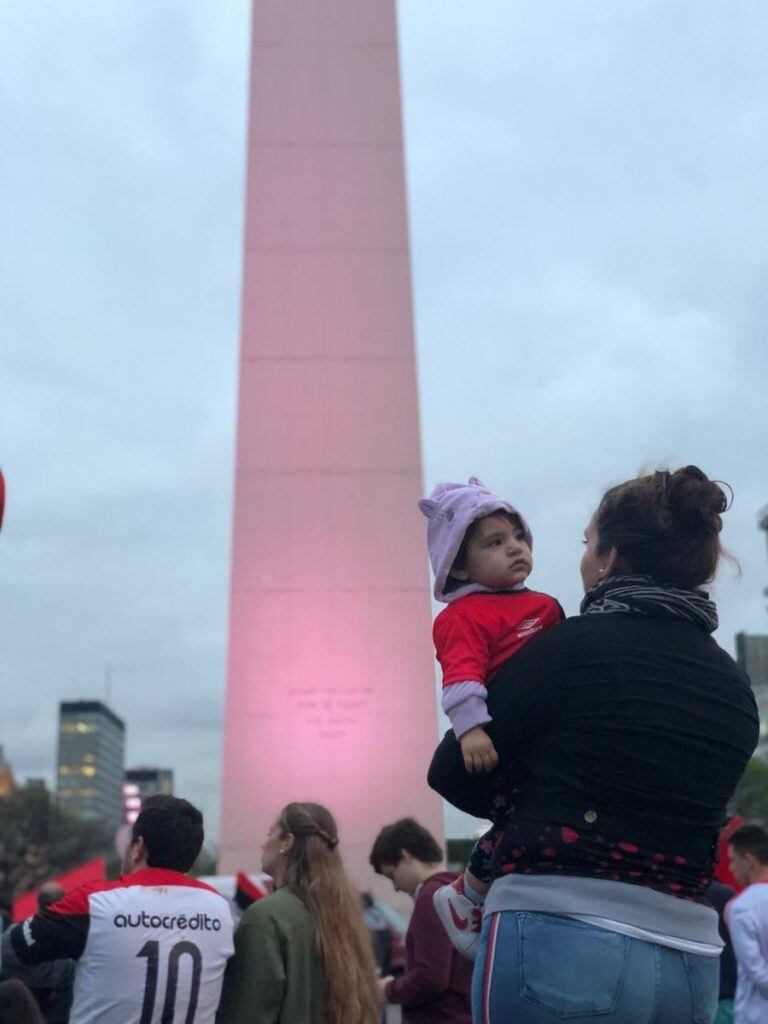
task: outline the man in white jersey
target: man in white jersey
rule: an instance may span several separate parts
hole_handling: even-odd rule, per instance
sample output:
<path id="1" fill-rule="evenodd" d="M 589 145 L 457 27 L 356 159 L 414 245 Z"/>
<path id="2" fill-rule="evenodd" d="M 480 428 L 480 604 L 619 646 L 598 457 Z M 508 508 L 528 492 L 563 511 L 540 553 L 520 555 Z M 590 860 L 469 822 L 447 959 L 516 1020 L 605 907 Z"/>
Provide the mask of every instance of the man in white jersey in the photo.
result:
<path id="1" fill-rule="evenodd" d="M 734 1024 L 765 1024 L 768 1020 L 768 883 L 768 831 L 756 825 L 743 825 L 728 836 L 728 847 L 731 871 L 738 884 L 747 887 L 727 904 L 725 916 L 737 962 L 737 983 L 734 1004 Z"/>
<path id="2" fill-rule="evenodd" d="M 202 813 L 185 800 L 159 794 L 146 800 L 132 830 L 132 839 L 124 859 L 122 878 L 113 882 L 97 882 L 81 887 L 13 929 L 10 940 L 20 962 L 32 964 L 66 956 L 77 961 L 70 1024 L 214 1024 L 226 962 L 233 952 L 233 922 L 228 903 L 217 891 L 187 875 L 198 854 L 204 838 Z"/>

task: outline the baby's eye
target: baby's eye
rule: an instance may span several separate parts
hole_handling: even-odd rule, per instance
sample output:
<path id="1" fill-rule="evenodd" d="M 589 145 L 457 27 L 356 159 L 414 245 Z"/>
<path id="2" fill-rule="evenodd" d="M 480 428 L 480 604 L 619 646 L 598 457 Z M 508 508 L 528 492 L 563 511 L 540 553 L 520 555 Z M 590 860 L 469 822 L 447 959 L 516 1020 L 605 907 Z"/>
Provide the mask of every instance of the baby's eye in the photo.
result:
<path id="1" fill-rule="evenodd" d="M 499 546 L 503 543 L 502 542 L 500 538 L 496 538 L 491 541 L 491 546 Z"/>

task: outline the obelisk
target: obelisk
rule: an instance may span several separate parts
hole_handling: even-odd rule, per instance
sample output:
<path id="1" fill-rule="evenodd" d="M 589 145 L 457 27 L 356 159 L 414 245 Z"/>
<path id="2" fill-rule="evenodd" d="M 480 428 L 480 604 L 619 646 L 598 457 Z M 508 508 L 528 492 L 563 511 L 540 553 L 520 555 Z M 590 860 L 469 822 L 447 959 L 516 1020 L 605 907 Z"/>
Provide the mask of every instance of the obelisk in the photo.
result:
<path id="1" fill-rule="evenodd" d="M 358 885 L 372 881 L 366 859 L 379 825 L 412 814 L 440 836 L 443 830 L 441 804 L 425 783 L 427 765 L 438 735 L 424 525 L 416 504 L 422 490 L 395 6 L 394 0 L 254 0 L 253 9 L 244 273 L 220 871 L 258 870 L 260 844 L 282 805 L 295 799 L 327 804 L 340 822 L 344 853 Z"/>

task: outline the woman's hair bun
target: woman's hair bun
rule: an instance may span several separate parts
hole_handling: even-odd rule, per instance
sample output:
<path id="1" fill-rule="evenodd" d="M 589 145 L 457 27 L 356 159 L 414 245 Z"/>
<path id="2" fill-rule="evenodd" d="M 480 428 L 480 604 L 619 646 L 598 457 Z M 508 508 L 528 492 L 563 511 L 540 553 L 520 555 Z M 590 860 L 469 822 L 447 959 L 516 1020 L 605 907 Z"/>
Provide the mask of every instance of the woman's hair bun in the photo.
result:
<path id="1" fill-rule="evenodd" d="M 694 530 L 699 529 L 712 533 L 719 533 L 722 527 L 721 515 L 729 508 L 729 499 L 719 482 L 710 480 L 703 471 L 696 466 L 689 465 L 667 474 L 666 491 L 669 509 L 674 518 Z"/>
<path id="2" fill-rule="evenodd" d="M 621 571 L 650 576 L 657 580 L 687 589 L 696 589 L 714 578 L 722 549 L 719 536 L 722 526 L 721 514 L 729 508 L 728 485 L 710 479 L 697 466 L 689 465 L 674 471 L 662 470 L 626 481 L 608 490 L 602 499 L 595 516 L 600 551 L 617 548 Z"/>

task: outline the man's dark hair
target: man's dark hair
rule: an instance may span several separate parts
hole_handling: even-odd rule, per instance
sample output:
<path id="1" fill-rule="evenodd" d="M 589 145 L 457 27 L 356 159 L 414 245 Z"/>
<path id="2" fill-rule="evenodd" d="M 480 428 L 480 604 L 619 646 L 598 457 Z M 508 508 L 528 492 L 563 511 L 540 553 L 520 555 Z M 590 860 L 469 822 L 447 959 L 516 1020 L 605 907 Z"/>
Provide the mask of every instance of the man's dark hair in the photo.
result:
<path id="1" fill-rule="evenodd" d="M 751 854 L 760 864 L 768 864 L 768 831 L 762 827 L 754 824 L 746 824 L 734 830 L 727 838 L 727 842 L 739 855 Z"/>
<path id="2" fill-rule="evenodd" d="M 203 817 L 200 811 L 186 800 L 172 796 L 159 794 L 145 798 L 140 812 L 133 825 L 132 834 L 133 841 L 142 837 L 147 851 L 147 862 L 149 866 L 187 872 L 195 862 L 204 841 Z"/>
<path id="3" fill-rule="evenodd" d="M 400 819 L 381 829 L 373 845 L 369 860 L 374 870 L 381 875 L 384 865 L 395 865 L 401 862 L 404 850 L 417 860 L 428 864 L 440 862 L 443 857 L 443 851 L 431 833 L 414 819 L 409 817 Z"/>

